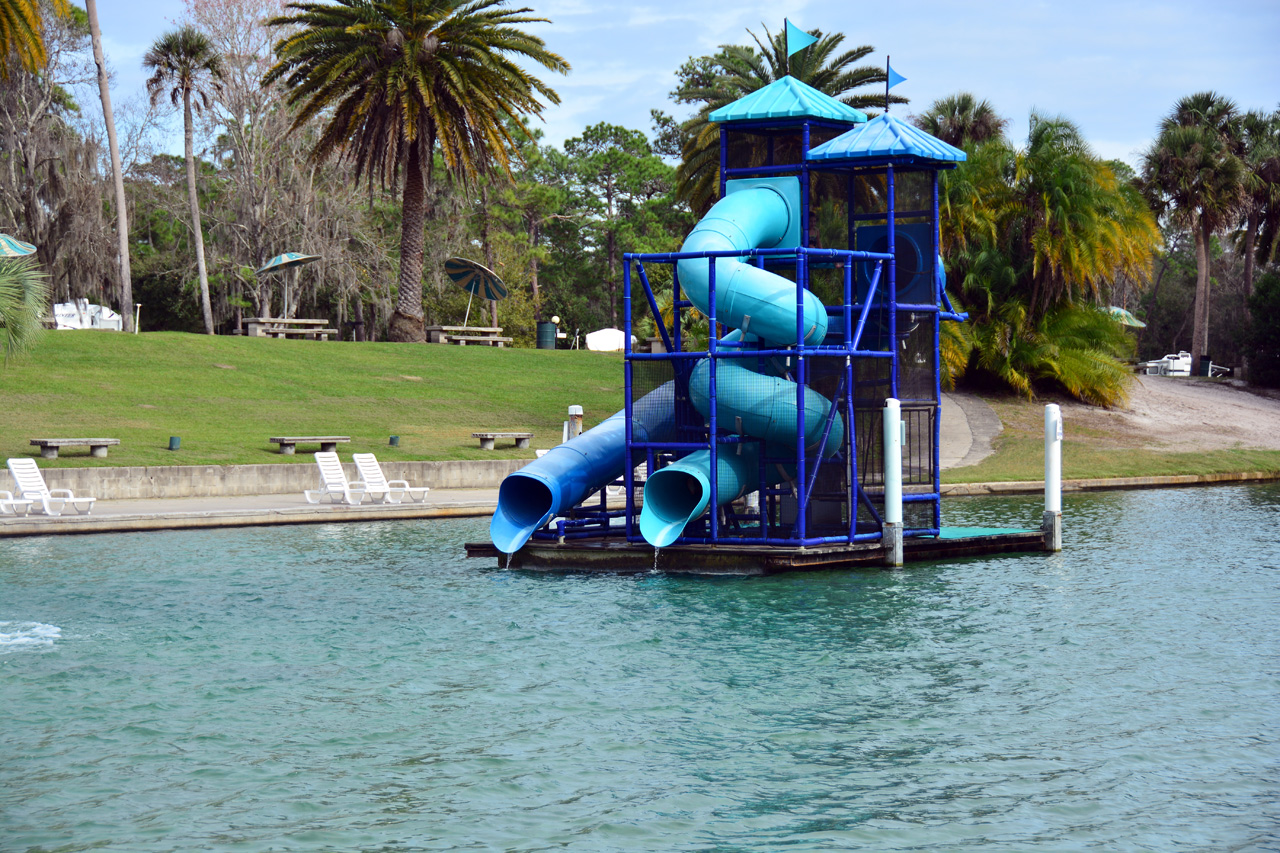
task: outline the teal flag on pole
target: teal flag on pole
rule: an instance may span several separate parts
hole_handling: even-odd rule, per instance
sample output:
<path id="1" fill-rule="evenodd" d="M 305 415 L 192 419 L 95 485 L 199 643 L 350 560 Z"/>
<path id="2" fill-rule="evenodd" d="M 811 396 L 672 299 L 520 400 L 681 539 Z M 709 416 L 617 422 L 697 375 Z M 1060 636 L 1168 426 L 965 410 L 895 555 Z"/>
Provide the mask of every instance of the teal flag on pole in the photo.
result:
<path id="1" fill-rule="evenodd" d="M 817 38 L 805 32 L 794 25 L 788 19 L 784 19 L 786 28 L 787 52 L 788 57 L 809 46 L 817 42 Z"/>
<path id="2" fill-rule="evenodd" d="M 902 76 L 893 70 L 887 59 L 886 63 L 887 73 L 887 89 L 890 89 L 900 83 L 906 81 L 907 78 Z"/>

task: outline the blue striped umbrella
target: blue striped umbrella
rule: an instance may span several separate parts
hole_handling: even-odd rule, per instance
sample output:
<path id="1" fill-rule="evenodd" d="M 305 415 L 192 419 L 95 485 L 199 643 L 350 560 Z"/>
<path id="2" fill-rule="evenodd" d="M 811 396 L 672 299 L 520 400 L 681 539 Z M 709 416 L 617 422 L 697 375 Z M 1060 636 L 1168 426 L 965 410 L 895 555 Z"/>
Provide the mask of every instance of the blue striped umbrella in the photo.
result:
<path id="1" fill-rule="evenodd" d="M 473 295 L 479 295 L 486 299 L 497 301 L 506 298 L 508 293 L 499 276 L 482 265 L 467 259 L 455 257 L 445 261 L 445 273 L 449 279 Z"/>
<path id="2" fill-rule="evenodd" d="M 449 279 L 471 294 L 464 320 L 464 327 L 468 324 L 471 302 L 476 294 L 492 301 L 497 301 L 507 297 L 508 293 L 500 278 L 493 272 L 480 264 L 464 258 L 454 257 L 445 261 L 445 273 Z"/>
<path id="3" fill-rule="evenodd" d="M 276 272 L 290 269 L 321 259 L 322 256 L 288 252 L 274 257 L 254 273 L 261 274 L 271 272 Z"/>
<path id="4" fill-rule="evenodd" d="M 23 242 L 4 234 L 0 234 L 0 257 L 10 258 L 27 256 L 35 253 L 37 250 L 34 245 Z"/>

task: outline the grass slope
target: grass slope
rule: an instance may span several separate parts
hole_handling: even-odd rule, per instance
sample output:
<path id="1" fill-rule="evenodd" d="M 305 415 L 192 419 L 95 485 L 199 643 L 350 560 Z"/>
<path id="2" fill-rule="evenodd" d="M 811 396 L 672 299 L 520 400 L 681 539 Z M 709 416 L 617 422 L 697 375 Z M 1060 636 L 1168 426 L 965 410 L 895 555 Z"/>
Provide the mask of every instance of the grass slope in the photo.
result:
<path id="1" fill-rule="evenodd" d="M 33 354 L 0 367 L 0 456 L 39 456 L 28 440 L 39 437 L 113 437 L 123 441 L 106 459 L 93 459 L 81 448 L 66 451 L 46 467 L 279 463 L 310 463 L 310 453 L 282 457 L 266 439 L 274 435 L 337 434 L 352 436 L 341 454 L 373 450 L 383 460 L 529 458 L 531 454 L 508 446 L 484 452 L 470 433 L 482 430 L 532 430 L 534 448 L 557 444 L 568 404 L 582 404 L 589 428 L 623 407 L 623 369 L 620 355 L 583 352 L 300 341 L 162 333 L 137 335 L 66 331 L 46 334 Z M 1144 449 L 1127 436 L 1071 422 L 1064 443 L 1064 478 L 1280 471 L 1280 451 L 1226 450 L 1198 453 L 1172 453 Z M 944 482 L 953 483 L 1041 479 L 1043 405 L 1006 397 L 990 401 L 1004 425 L 995 454 L 978 465 L 944 472 Z M 166 450 L 170 435 L 182 437 L 181 451 Z M 389 435 L 401 436 L 400 448 L 388 447 Z"/>
<path id="2" fill-rule="evenodd" d="M 484 452 L 470 433 L 485 430 L 533 430 L 535 447 L 558 444 L 568 404 L 583 405 L 590 426 L 622 408 L 623 369 L 620 355 L 584 352 L 287 340 L 164 333 L 125 335 L 91 331 L 64 331 L 46 334 L 32 354 L 0 368 L 0 452 L 4 457 L 39 454 L 28 440 L 43 437 L 110 437 L 122 440 L 106 459 L 91 459 L 85 447 L 64 451 L 56 461 L 40 461 L 48 467 L 307 462 L 310 455 L 281 456 L 266 438 L 281 435 L 350 435 L 352 443 L 339 446 L 342 453 L 373 451 L 383 460 L 516 458 L 531 455 L 510 447 Z M 167 451 L 170 435 L 181 436 L 181 451 Z M 389 435 L 400 435 L 400 448 L 388 447 Z"/>

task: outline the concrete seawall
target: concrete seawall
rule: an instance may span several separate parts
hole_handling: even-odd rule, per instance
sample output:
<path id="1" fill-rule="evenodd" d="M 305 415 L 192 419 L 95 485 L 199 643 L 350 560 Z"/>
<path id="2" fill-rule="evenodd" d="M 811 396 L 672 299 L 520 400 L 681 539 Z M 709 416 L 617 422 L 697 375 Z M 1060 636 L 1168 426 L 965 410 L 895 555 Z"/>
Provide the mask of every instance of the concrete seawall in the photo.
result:
<path id="1" fill-rule="evenodd" d="M 318 473 L 314 463 L 288 464 L 66 468 L 41 469 L 49 489 L 70 489 L 76 494 L 111 500 L 219 497 L 300 493 L 318 486 Z M 380 462 L 388 479 L 405 479 L 413 486 L 425 486 L 435 489 L 496 489 L 506 475 L 528 464 L 531 460 L 471 460 L 467 461 L 436 461 Z M 0 490 L 15 491 L 14 485 L 7 469 L 0 469 Z M 354 464 L 344 463 L 349 480 L 358 478 Z"/>

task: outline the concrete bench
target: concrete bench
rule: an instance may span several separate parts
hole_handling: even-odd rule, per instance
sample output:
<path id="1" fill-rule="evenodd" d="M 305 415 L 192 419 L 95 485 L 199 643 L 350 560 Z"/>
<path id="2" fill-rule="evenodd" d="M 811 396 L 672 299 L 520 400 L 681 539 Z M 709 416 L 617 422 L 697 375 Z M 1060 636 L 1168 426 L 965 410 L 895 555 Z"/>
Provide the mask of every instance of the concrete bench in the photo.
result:
<path id="1" fill-rule="evenodd" d="M 530 440 L 533 436 L 533 432 L 476 432 L 471 435 L 479 439 L 481 449 L 494 450 L 496 438 L 515 439 L 515 448 L 520 449 L 528 449 Z"/>
<path id="2" fill-rule="evenodd" d="M 497 346 L 501 349 L 505 345 L 513 342 L 513 338 L 500 336 L 461 335 L 451 334 L 448 338 L 448 343 L 464 346 L 469 343 L 477 345 Z"/>
<path id="3" fill-rule="evenodd" d="M 300 443 L 319 443 L 321 452 L 335 452 L 338 443 L 350 443 L 350 437 L 346 436 L 294 436 L 290 437 L 269 437 L 269 442 L 278 444 L 280 454 L 291 455 L 295 454 L 296 445 Z"/>
<path id="4" fill-rule="evenodd" d="M 108 446 L 120 445 L 120 440 L 109 438 L 61 438 L 57 439 L 47 438 L 30 440 L 30 445 L 41 447 L 41 456 L 46 459 L 57 459 L 60 447 L 84 446 L 90 447 L 90 456 L 102 458 L 108 456 Z"/>
<path id="5" fill-rule="evenodd" d="M 338 335 L 339 331 L 334 328 L 285 328 L 269 328 L 265 331 L 266 336 L 281 338 L 300 338 L 328 340 L 329 335 Z"/>

